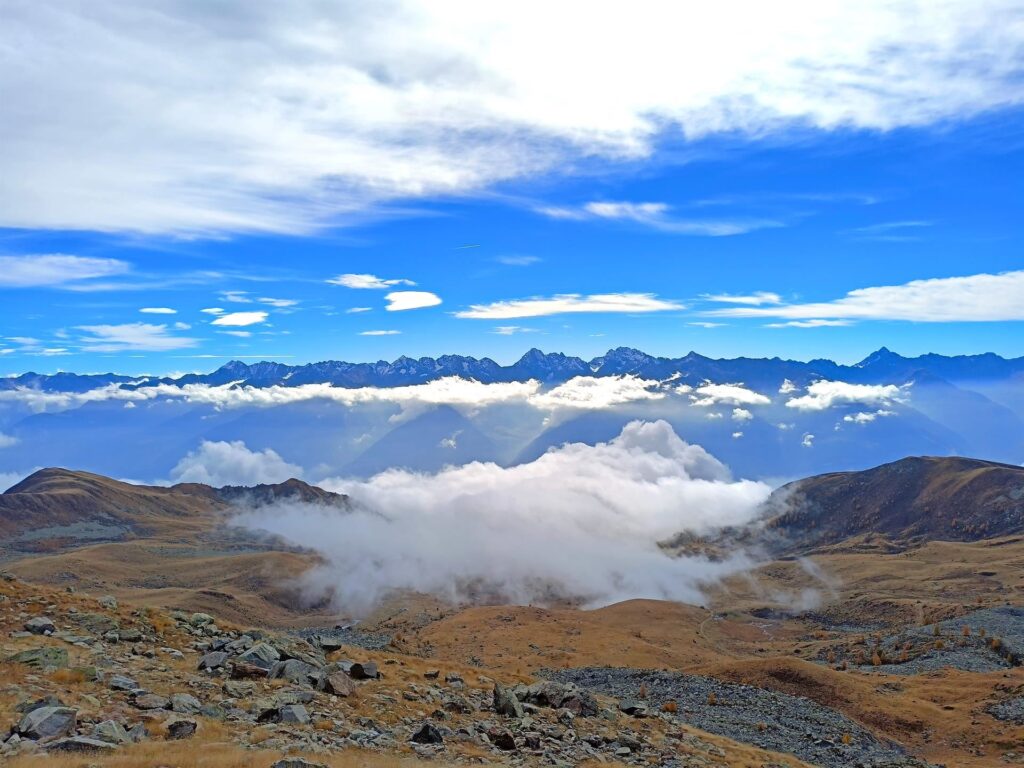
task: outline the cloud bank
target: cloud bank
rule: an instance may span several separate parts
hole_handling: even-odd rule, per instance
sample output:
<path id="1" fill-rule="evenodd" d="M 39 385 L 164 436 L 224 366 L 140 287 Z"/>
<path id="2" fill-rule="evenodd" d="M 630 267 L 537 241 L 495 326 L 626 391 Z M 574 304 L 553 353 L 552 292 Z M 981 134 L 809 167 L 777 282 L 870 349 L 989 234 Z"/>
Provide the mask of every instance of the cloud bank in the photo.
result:
<path id="1" fill-rule="evenodd" d="M 310 596 L 331 593 L 338 608 L 360 614 L 390 591 L 409 589 L 437 594 L 451 599 L 490 598 L 523 603 L 570 597 L 594 605 L 641 597 L 699 602 L 702 584 L 746 565 L 741 559 L 715 564 L 699 558 L 669 558 L 655 543 L 680 531 L 702 532 L 750 520 L 771 489 L 763 483 L 731 479 L 727 468 L 700 447 L 682 442 L 666 422 L 630 422 L 616 439 L 593 446 L 571 444 L 552 450 L 531 463 L 505 468 L 489 463 L 474 463 L 428 475 L 392 469 L 363 482 L 340 479 L 320 481 L 323 487 L 350 495 L 357 509 L 352 513 L 306 506 L 278 506 L 242 513 L 234 523 L 252 529 L 271 532 L 320 553 L 325 561 L 306 576 Z"/>
<path id="2" fill-rule="evenodd" d="M 176 483 L 194 482 L 219 487 L 227 485 L 254 485 L 262 483 L 276 483 L 303 476 L 303 468 L 287 463 L 275 450 L 254 451 L 249 449 L 243 441 L 208 441 L 204 440 L 197 449 L 183 457 L 171 471 L 171 480 Z"/>
<path id="3" fill-rule="evenodd" d="M 798 0 L 783 6 L 730 0 L 714 4 L 669 4 L 657 2 L 451 4 L 409 0 L 387 3 L 246 0 L 209 4 L 48 1 L 7 7 L 0 35 L 0 88 L 13 118 L 1 125 L 0 226 L 157 232 L 306 231 L 398 198 L 463 192 L 569 165 L 580 158 L 632 159 L 650 156 L 665 133 L 691 139 L 722 132 L 758 137 L 792 128 L 886 130 L 963 118 L 1024 102 L 1020 73 L 1024 23 L 1017 0 L 935 0 L 924 15 L 914 0 Z"/>

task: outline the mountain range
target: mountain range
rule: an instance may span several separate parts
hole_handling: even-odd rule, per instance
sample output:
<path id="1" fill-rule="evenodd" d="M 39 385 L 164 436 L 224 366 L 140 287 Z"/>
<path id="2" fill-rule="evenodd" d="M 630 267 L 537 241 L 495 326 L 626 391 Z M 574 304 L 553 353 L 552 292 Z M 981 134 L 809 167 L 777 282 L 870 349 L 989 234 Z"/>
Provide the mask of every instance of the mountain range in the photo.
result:
<path id="1" fill-rule="evenodd" d="M 391 387 L 423 383 L 451 375 L 488 383 L 536 380 L 547 383 L 563 382 L 577 376 L 609 376 L 630 374 L 647 379 L 662 379 L 675 375 L 684 383 L 740 381 L 752 386 L 788 379 L 799 385 L 821 379 L 866 383 L 901 382 L 918 376 L 955 382 L 999 381 L 1024 375 L 1024 357 L 1006 359 L 993 353 L 955 356 L 928 354 L 908 358 L 882 347 L 854 365 L 844 365 L 824 358 L 805 362 L 775 358 L 714 359 L 691 351 L 683 357 L 657 357 L 633 348 L 619 347 L 589 361 L 560 353 L 546 353 L 534 347 L 511 365 L 503 366 L 491 359 L 457 355 L 415 358 L 403 356 L 391 362 L 355 363 L 343 361 L 325 361 L 295 366 L 267 361 L 248 364 L 235 359 L 208 374 L 187 374 L 177 377 L 130 376 L 118 374 L 28 373 L 0 379 L 0 390 L 24 387 L 56 392 L 80 392 L 114 383 L 133 388 L 167 383 L 180 386 L 190 384 L 222 385 L 234 383 L 252 387 L 287 386 L 321 383 L 342 387 Z"/>

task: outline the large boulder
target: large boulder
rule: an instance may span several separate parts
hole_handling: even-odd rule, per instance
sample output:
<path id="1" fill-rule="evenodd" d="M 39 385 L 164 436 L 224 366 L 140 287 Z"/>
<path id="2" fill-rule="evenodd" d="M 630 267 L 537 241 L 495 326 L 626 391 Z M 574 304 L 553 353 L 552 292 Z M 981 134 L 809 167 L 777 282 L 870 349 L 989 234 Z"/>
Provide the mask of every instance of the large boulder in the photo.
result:
<path id="1" fill-rule="evenodd" d="M 497 682 L 494 687 L 493 696 L 493 705 L 495 712 L 510 717 L 521 718 L 525 715 L 522 705 L 512 691 L 506 688 Z"/>
<path id="2" fill-rule="evenodd" d="M 279 654 L 280 660 L 295 659 L 316 667 L 323 667 L 326 662 L 325 654 L 321 650 L 302 640 L 277 639 L 273 642 L 273 646 Z"/>
<path id="3" fill-rule="evenodd" d="M 169 698 L 157 694 L 149 693 L 142 693 L 134 697 L 133 703 L 136 708 L 144 710 L 150 710 L 169 709 L 171 703 Z"/>
<path id="4" fill-rule="evenodd" d="M 281 655 L 274 647 L 269 644 L 264 642 L 259 642 L 237 656 L 238 661 L 242 663 L 262 668 L 265 671 L 269 670 L 281 659 Z"/>
<path id="5" fill-rule="evenodd" d="M 598 714 L 599 710 L 597 703 L 592 694 L 582 690 L 570 683 L 560 683 L 552 681 L 539 681 L 529 686 L 517 686 L 514 692 L 517 698 L 522 702 L 526 702 L 540 706 L 558 709 L 567 709 L 577 716 L 593 716 Z"/>
<path id="6" fill-rule="evenodd" d="M 348 675 L 341 671 L 328 672 L 325 670 L 318 682 L 318 689 L 322 690 L 326 693 L 341 697 L 347 697 L 355 693 L 357 687 L 354 681 Z"/>
<path id="7" fill-rule="evenodd" d="M 170 695 L 170 709 L 176 713 L 183 714 L 195 714 L 199 712 L 202 706 L 201 702 L 190 694 L 180 693 Z"/>
<path id="8" fill-rule="evenodd" d="M 16 730 L 21 737 L 42 741 L 51 740 L 73 735 L 77 724 L 77 711 L 71 708 L 47 706 L 35 709 L 27 713 L 17 725 Z"/>
<path id="9" fill-rule="evenodd" d="M 357 680 L 368 679 L 376 679 L 380 677 L 378 668 L 376 662 L 356 662 L 349 665 L 348 673 L 352 678 Z"/>
<path id="10" fill-rule="evenodd" d="M 311 719 L 304 705 L 298 704 L 287 704 L 279 708 L 278 713 L 278 722 L 285 724 L 308 724 Z"/>
<path id="11" fill-rule="evenodd" d="M 200 658 L 197 667 L 200 670 L 215 670 L 224 667 L 227 663 L 229 657 L 228 653 L 221 651 L 213 651 L 206 654 Z"/>
<path id="12" fill-rule="evenodd" d="M 271 679 L 277 679 L 282 678 L 299 685 L 309 685 L 318 677 L 319 669 L 303 661 L 293 658 L 275 663 L 270 669 L 267 676 Z"/>

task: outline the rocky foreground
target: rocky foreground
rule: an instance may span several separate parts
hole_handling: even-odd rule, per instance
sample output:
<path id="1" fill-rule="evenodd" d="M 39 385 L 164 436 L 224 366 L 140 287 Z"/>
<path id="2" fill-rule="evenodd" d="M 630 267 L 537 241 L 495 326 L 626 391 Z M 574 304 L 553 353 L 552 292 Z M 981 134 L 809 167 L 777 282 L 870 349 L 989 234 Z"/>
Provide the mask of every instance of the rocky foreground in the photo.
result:
<path id="1" fill-rule="evenodd" d="M 5 636 L 0 667 L 0 756 L 25 765 L 47 765 L 60 754 L 85 754 L 94 765 L 158 742 L 179 749 L 206 749 L 212 742 L 251 754 L 249 759 L 236 763 L 288 767 L 334 763 L 337 755 L 374 753 L 447 763 L 489 763 L 570 766 L 585 762 L 677 766 L 752 766 L 797 768 L 805 763 L 696 731 L 679 720 L 671 709 L 631 698 L 602 697 L 569 681 L 494 679 L 475 668 L 429 668 L 423 659 L 339 644 L 327 634 L 308 640 L 291 635 L 225 626 L 206 613 L 135 611 L 111 598 L 43 591 L 11 579 L 0 581 L 0 628 Z"/>

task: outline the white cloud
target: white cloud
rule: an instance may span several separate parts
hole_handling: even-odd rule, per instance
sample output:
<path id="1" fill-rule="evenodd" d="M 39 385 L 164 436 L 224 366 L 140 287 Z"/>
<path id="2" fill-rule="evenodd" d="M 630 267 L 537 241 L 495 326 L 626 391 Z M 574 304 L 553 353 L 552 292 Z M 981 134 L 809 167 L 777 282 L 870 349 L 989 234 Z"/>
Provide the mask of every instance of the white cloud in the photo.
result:
<path id="1" fill-rule="evenodd" d="M 192 327 L 190 324 L 183 322 L 175 322 L 173 325 L 174 329 L 179 330 L 188 330 Z"/>
<path id="2" fill-rule="evenodd" d="M 655 543 L 680 531 L 704 532 L 750 520 L 770 490 L 765 484 L 732 480 L 726 468 L 701 448 L 681 441 L 666 422 L 632 422 L 614 440 L 594 446 L 571 444 L 552 450 L 533 462 L 507 468 L 479 462 L 430 474 L 391 470 L 364 482 L 339 479 L 321 481 L 321 485 L 350 495 L 357 511 L 341 513 L 323 508 L 282 505 L 241 515 L 235 524 L 272 532 L 321 553 L 324 562 L 305 577 L 310 592 L 332 594 L 340 610 L 363 612 L 392 590 L 413 590 L 464 599 L 472 589 L 516 604 L 572 597 L 593 605 L 641 597 L 701 602 L 701 584 L 742 567 L 742 560 L 713 563 L 704 559 L 668 557 Z"/>
<path id="3" fill-rule="evenodd" d="M 268 313 L 264 311 L 245 311 L 243 312 L 235 312 L 222 315 L 213 320 L 211 324 L 215 326 L 247 326 L 262 323 L 267 319 Z"/>
<path id="4" fill-rule="evenodd" d="M 801 445 L 806 448 L 812 448 L 815 440 L 815 435 L 808 433 L 806 433 L 802 436 Z"/>
<path id="5" fill-rule="evenodd" d="M 248 449 L 243 441 L 219 441 L 213 442 L 204 440 L 197 450 L 189 453 L 171 470 L 171 478 L 175 483 L 193 482 L 219 487 L 227 485 L 254 485 L 262 483 L 277 483 L 293 478 L 302 478 L 303 468 L 288 463 L 273 450 L 255 451 Z"/>
<path id="6" fill-rule="evenodd" d="M 828 302 L 783 305 L 771 307 L 749 307 L 714 310 L 708 314 L 738 317 L 774 317 L 801 320 L 819 326 L 829 320 L 901 320 L 919 322 L 971 322 L 1024 320 L 1024 270 L 995 274 L 979 274 L 968 276 L 917 280 L 901 285 L 863 288 L 849 292 L 845 297 Z"/>
<path id="7" fill-rule="evenodd" d="M 700 298 L 706 301 L 720 303 L 736 304 L 758 306 L 766 304 L 779 304 L 782 300 L 780 295 L 776 293 L 761 291 L 750 294 L 737 295 L 731 294 L 704 294 Z"/>
<path id="8" fill-rule="evenodd" d="M 141 313 L 150 314 L 176 314 L 177 310 L 165 307 L 146 307 L 139 310 Z"/>
<path id="9" fill-rule="evenodd" d="M 848 414 L 843 417 L 843 421 L 848 423 L 863 424 L 870 423 L 881 417 L 895 416 L 895 412 L 890 410 L 881 409 L 873 412 L 858 412 L 854 414 Z"/>
<path id="10" fill-rule="evenodd" d="M 363 331 L 358 335 L 365 336 L 382 336 L 397 335 L 401 334 L 401 331 L 395 330 L 366 330 L 368 331 Z"/>
<path id="11" fill-rule="evenodd" d="M 732 410 L 732 419 L 735 421 L 745 421 L 752 420 L 754 417 L 752 412 L 746 409 L 737 407 Z"/>
<path id="12" fill-rule="evenodd" d="M 788 379 L 784 379 L 778 390 L 779 394 L 791 394 L 796 391 L 798 391 L 799 388 L 795 383 Z"/>
<path id="13" fill-rule="evenodd" d="M 731 434 L 732 439 L 738 439 L 743 437 L 744 433 L 741 431 L 736 431 Z"/>
<path id="14" fill-rule="evenodd" d="M 204 3 L 170 5 L 157 12 L 112 1 L 22 3 L 6 12 L 0 48 L 18 52 L 17 65 L 0 69 L 0 87 L 11 115 L 2 128 L 0 226 L 161 232 L 302 231 L 348 218 L 395 198 L 462 192 L 571 165 L 577 158 L 638 159 L 652 154 L 663 136 L 697 139 L 717 132 L 759 137 L 787 130 L 890 129 L 961 119 L 1024 101 L 1020 78 L 1022 26 L 1017 0 L 937 1 L 923 17 L 919 3 L 908 0 L 799 0 L 782 8 L 764 3 L 449 4 L 408 1 L 387 4 L 238 2 L 212 9 Z"/>
<path id="15" fill-rule="evenodd" d="M 602 377 L 576 377 L 544 393 L 535 394 L 528 399 L 531 404 L 542 409 L 573 408 L 596 409 L 604 409 L 630 402 L 664 399 L 665 393 L 659 390 L 660 382 L 653 380 L 645 380 L 632 375 Z"/>
<path id="16" fill-rule="evenodd" d="M 18 438 L 0 432 L 0 449 L 11 447 L 19 442 Z"/>
<path id="17" fill-rule="evenodd" d="M 405 279 L 383 279 L 371 274 L 343 274 L 326 281 L 328 283 L 354 289 L 366 289 L 381 290 L 400 285 L 415 286 L 415 282 Z"/>
<path id="18" fill-rule="evenodd" d="M 221 295 L 222 300 L 232 303 L 252 303 L 253 301 L 248 291 L 237 290 L 223 291 Z"/>
<path id="19" fill-rule="evenodd" d="M 907 388 L 894 385 L 878 385 L 856 384 L 838 381 L 819 380 L 814 382 L 807 387 L 805 395 L 791 399 L 786 402 L 787 407 L 803 411 L 822 411 L 837 405 L 852 404 L 875 405 L 887 405 L 905 400 Z"/>
<path id="20" fill-rule="evenodd" d="M 841 320 L 811 319 L 809 320 L 796 320 L 779 323 L 769 323 L 764 326 L 768 328 L 785 328 L 789 327 L 802 328 L 837 327 L 843 327 L 852 325 L 854 321 L 848 320 Z"/>
<path id="21" fill-rule="evenodd" d="M 738 406 L 767 405 L 771 403 L 770 398 L 747 388 L 741 383 L 714 384 L 710 382 L 706 382 L 693 390 L 690 397 L 694 405 L 705 407 L 716 406 L 720 404 Z"/>
<path id="22" fill-rule="evenodd" d="M 540 257 L 532 255 L 505 255 L 494 258 L 496 261 L 507 266 L 529 266 L 541 261 Z"/>
<path id="23" fill-rule="evenodd" d="M 277 308 L 288 308 L 296 306 L 299 302 L 298 300 L 290 299 L 270 298 L 264 297 L 258 299 L 258 302 Z"/>
<path id="24" fill-rule="evenodd" d="M 708 322 L 696 321 L 687 323 L 688 325 L 708 329 L 723 327 L 728 324 L 713 322 Z"/>
<path id="25" fill-rule="evenodd" d="M 84 280 L 121 275 L 130 271 L 131 267 L 128 263 L 117 259 L 85 257 L 62 254 L 41 254 L 39 255 L 0 256 L 0 287 L 11 288 L 22 288 L 52 286 L 58 287 Z M 0 200 L 4 192 L 0 190 Z M 4 161 L 0 160 L 0 168 Z"/>
<path id="26" fill-rule="evenodd" d="M 80 326 L 76 328 L 89 334 L 81 338 L 81 342 L 88 351 L 95 352 L 146 351 L 167 351 L 194 347 L 198 343 L 197 339 L 173 335 L 165 324 L 130 323 L 117 325 L 94 325 Z M 43 350 L 52 353 L 63 353 L 68 350 Z"/>
<path id="27" fill-rule="evenodd" d="M 229 330 L 227 331 L 220 331 L 221 334 L 225 335 L 229 335 L 242 338 L 249 338 L 252 336 L 252 332 L 248 331 L 236 330 Z"/>
<path id="28" fill-rule="evenodd" d="M 590 202 L 578 207 L 538 207 L 535 211 L 550 218 L 573 220 L 599 219 L 625 221 L 638 224 L 668 233 L 705 236 L 728 236 L 742 234 L 758 229 L 780 226 L 780 222 L 769 220 L 718 220 L 690 219 L 672 215 L 670 205 L 659 202 Z"/>
<path id="29" fill-rule="evenodd" d="M 563 294 L 548 298 L 537 297 L 528 299 L 503 301 L 482 305 L 472 305 L 469 309 L 456 312 L 455 316 L 461 318 L 500 320 L 574 313 L 644 313 L 685 309 L 684 305 L 674 301 L 660 299 L 653 294 L 645 293 L 615 293 L 584 296 L 577 294 Z"/>
<path id="30" fill-rule="evenodd" d="M 200 310 L 200 312 L 213 315 L 220 315 L 224 314 L 225 310 L 219 307 L 211 307 L 209 308 L 205 308 Z"/>
<path id="31" fill-rule="evenodd" d="M 346 309 L 344 313 L 350 314 L 354 314 L 372 311 L 372 307 L 351 307 L 353 308 Z"/>
<path id="32" fill-rule="evenodd" d="M 492 332 L 497 335 L 513 335 L 519 333 L 528 333 L 537 332 L 537 329 L 533 328 L 514 325 L 508 325 L 506 326 L 496 326 Z"/>
<path id="33" fill-rule="evenodd" d="M 436 294 L 425 291 L 395 291 L 386 294 L 385 298 L 389 304 L 384 308 L 388 311 L 403 311 L 430 307 L 439 305 L 443 302 Z"/>

